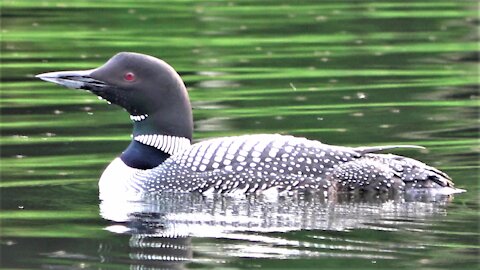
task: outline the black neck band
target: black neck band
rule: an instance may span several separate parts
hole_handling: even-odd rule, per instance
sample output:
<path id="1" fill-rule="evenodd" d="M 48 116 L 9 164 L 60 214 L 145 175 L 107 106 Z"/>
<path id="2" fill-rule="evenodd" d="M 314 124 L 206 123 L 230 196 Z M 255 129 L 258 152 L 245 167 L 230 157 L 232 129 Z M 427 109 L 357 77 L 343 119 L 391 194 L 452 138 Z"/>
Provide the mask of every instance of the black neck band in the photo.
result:
<path id="1" fill-rule="evenodd" d="M 145 145 L 139 142 L 133 140 L 127 148 L 120 157 L 123 162 L 128 166 L 133 168 L 142 169 L 150 169 L 155 167 L 159 165 L 165 161 L 170 155 L 162 151 L 150 146 Z"/>

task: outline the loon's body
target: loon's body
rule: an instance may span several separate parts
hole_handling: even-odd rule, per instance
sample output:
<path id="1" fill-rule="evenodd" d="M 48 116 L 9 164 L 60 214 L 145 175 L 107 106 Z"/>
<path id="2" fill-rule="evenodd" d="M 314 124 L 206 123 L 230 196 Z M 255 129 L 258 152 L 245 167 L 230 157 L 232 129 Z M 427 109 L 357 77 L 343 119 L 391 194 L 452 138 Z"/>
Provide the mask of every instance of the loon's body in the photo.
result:
<path id="1" fill-rule="evenodd" d="M 233 194 L 301 192 L 320 192 L 327 195 L 340 191 L 381 192 L 399 192 L 409 189 L 437 189 L 452 193 L 462 191 L 453 187 L 453 183 L 447 174 L 413 159 L 389 154 L 377 154 L 376 152 L 393 148 L 414 146 L 345 147 L 328 145 L 308 139 L 275 134 L 248 135 L 213 139 L 191 144 L 193 125 L 191 109 L 186 89 L 179 75 L 165 62 L 153 57 L 135 53 L 119 53 L 102 66 L 94 70 L 55 72 L 40 74 L 39 78 L 72 88 L 88 90 L 101 97 L 126 109 L 134 125 L 132 141 L 127 149 L 107 167 L 99 182 L 101 194 L 117 194 L 132 193 L 141 194 L 167 191 Z"/>
<path id="2" fill-rule="evenodd" d="M 130 175 L 125 178 L 125 172 L 120 168 L 128 168 L 121 159 L 115 160 L 103 175 L 100 181 L 100 190 L 107 190 L 110 194 L 114 186 L 122 193 L 132 190 L 136 192 L 160 192 L 164 191 L 197 192 L 204 194 L 219 193 L 233 195 L 239 195 L 256 193 L 283 194 L 296 191 L 319 192 L 326 195 L 339 191 L 396 192 L 411 188 L 419 188 L 452 187 L 451 183 L 447 175 L 418 161 L 400 156 L 368 153 L 370 149 L 375 152 L 378 148 L 353 148 L 327 145 L 319 142 L 296 137 L 274 134 L 258 134 L 212 139 L 184 147 L 155 168 L 147 170 L 126 170 Z M 147 144 L 156 145 L 155 135 L 140 137 Z M 124 182 L 120 185 L 119 178 L 124 178 Z M 118 171 L 122 171 L 122 177 L 118 177 Z"/>

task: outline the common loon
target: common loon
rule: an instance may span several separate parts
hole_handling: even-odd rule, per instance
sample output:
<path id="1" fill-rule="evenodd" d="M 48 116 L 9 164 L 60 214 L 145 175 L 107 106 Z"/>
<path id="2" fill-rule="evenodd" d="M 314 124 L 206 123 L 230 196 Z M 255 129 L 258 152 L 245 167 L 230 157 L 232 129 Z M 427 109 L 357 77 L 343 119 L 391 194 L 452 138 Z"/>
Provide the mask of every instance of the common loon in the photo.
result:
<path id="1" fill-rule="evenodd" d="M 192 111 L 186 88 L 181 78 L 169 64 L 154 57 L 137 53 L 123 52 L 117 54 L 102 66 L 91 70 L 51 72 L 37 75 L 40 79 L 75 89 L 87 90 L 108 101 L 122 107 L 129 112 L 133 125 L 132 141 L 125 151 L 106 168 L 99 181 L 100 197 L 104 194 L 125 194 L 129 193 L 144 194 L 166 191 L 185 192 L 199 192 L 203 194 L 280 194 L 298 191 L 300 192 L 330 194 L 340 191 L 369 192 L 399 192 L 409 189 L 437 189 L 449 194 L 464 191 L 456 188 L 448 175 L 417 160 L 392 154 L 379 154 L 375 152 L 402 147 L 420 147 L 399 145 L 371 147 L 350 147 L 334 146 L 303 138 L 274 134 L 247 135 L 206 140 L 191 145 L 193 129 Z"/>

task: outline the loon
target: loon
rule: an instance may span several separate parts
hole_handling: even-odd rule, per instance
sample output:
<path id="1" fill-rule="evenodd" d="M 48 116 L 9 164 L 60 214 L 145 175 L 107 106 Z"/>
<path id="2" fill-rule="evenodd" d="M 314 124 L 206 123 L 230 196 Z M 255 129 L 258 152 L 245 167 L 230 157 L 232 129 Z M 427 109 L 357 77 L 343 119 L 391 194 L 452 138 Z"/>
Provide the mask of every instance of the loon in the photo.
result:
<path id="1" fill-rule="evenodd" d="M 102 66 L 89 70 L 52 72 L 35 75 L 40 79 L 58 84 L 69 88 L 86 90 L 111 103 L 121 106 L 128 112 L 133 123 L 132 141 L 123 153 L 112 161 L 99 179 L 100 198 L 104 194 L 145 194 L 167 192 L 199 192 L 203 194 L 282 194 L 296 192 L 331 194 L 338 192 L 373 192 L 377 193 L 402 192 L 411 189 L 437 189 L 449 194 L 464 191 L 455 187 L 450 177 L 442 171 L 411 158 L 378 152 L 401 147 L 422 148 L 418 146 L 398 145 L 367 147 L 346 147 L 329 145 L 313 140 L 285 135 L 271 134 L 246 135 L 211 139 L 192 144 L 193 122 L 192 112 L 187 90 L 180 76 L 169 64 L 157 58 L 139 53 L 122 52 L 115 55 Z"/>

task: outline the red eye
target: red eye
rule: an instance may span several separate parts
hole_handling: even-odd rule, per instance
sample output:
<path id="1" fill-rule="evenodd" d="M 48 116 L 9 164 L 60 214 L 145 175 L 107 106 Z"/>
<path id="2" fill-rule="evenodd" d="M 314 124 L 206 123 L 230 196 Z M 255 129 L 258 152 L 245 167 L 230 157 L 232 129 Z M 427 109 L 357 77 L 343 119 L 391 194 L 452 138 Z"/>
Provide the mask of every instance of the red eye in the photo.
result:
<path id="1" fill-rule="evenodd" d="M 124 74 L 124 78 L 125 80 L 130 82 L 135 80 L 135 76 L 134 73 L 130 72 L 128 72 Z"/>

